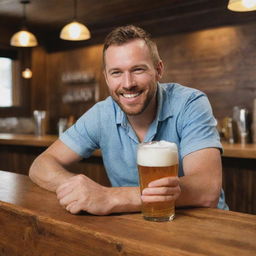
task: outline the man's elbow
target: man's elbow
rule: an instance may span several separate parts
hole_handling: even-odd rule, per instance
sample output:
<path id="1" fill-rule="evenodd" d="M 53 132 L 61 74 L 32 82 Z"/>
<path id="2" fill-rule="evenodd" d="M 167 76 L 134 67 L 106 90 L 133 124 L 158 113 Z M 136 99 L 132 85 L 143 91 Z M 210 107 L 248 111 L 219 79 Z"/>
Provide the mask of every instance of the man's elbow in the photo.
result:
<path id="1" fill-rule="evenodd" d="M 221 187 L 217 185 L 217 186 L 210 190 L 203 196 L 202 201 L 202 206 L 208 208 L 217 208 L 221 191 Z"/>
<path id="2" fill-rule="evenodd" d="M 219 199 L 219 197 L 207 197 L 209 198 L 205 198 L 202 202 L 202 207 L 209 208 L 217 208 L 218 203 Z"/>
<path id="3" fill-rule="evenodd" d="M 28 174 L 30 179 L 34 182 L 36 183 L 37 175 L 37 170 L 36 166 L 38 165 L 37 162 L 38 161 L 39 161 L 37 157 L 33 162 L 30 167 L 29 172 Z"/>
<path id="4" fill-rule="evenodd" d="M 35 159 L 31 165 L 29 170 L 29 174 L 28 174 L 31 180 L 38 185 L 42 187 L 43 187 L 44 183 L 49 180 L 47 172 L 43 171 L 45 168 L 46 160 L 47 160 L 46 156 L 43 155 L 45 154 L 41 154 Z"/>

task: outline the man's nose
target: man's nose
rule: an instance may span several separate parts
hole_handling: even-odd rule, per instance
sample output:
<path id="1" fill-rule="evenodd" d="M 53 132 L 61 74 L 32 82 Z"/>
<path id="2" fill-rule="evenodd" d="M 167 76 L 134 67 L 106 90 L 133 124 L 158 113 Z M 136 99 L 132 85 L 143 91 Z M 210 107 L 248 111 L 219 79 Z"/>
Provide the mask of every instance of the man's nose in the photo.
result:
<path id="1" fill-rule="evenodd" d="M 130 72 L 126 72 L 125 74 L 124 72 L 123 81 L 123 88 L 129 89 L 135 86 L 135 82 L 133 77 L 131 73 Z"/>

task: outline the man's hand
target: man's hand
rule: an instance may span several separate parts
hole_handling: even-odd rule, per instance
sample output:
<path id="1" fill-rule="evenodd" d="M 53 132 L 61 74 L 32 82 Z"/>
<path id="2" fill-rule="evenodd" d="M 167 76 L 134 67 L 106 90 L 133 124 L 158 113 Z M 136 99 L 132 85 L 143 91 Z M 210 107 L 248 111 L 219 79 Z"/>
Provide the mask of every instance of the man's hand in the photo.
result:
<path id="1" fill-rule="evenodd" d="M 176 200 L 180 195 L 181 191 L 178 177 L 166 177 L 151 182 L 149 183 L 147 188 L 143 189 L 141 198 L 143 202 L 148 202 L 146 203 L 155 202 L 171 202 Z"/>
<path id="2" fill-rule="evenodd" d="M 75 214 L 83 210 L 96 215 L 106 215 L 110 213 L 112 209 L 111 202 L 110 189 L 99 184 L 90 179 L 84 175 L 79 174 L 70 178 L 69 180 L 58 187 L 56 191 L 57 197 L 61 205 L 66 208 L 66 210 L 73 214 Z"/>

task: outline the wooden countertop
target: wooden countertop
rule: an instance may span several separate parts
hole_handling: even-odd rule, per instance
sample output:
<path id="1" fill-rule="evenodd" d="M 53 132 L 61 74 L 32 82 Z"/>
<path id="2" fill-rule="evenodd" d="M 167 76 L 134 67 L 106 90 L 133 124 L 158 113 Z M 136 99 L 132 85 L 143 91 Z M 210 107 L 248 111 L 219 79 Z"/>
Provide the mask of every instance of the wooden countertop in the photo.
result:
<path id="1" fill-rule="evenodd" d="M 224 157 L 245 158 L 256 159 L 256 144 L 234 144 L 222 143 L 224 151 L 223 154 Z"/>
<path id="2" fill-rule="evenodd" d="M 58 137 L 55 135 L 36 136 L 31 134 L 16 134 L 4 133 L 0 133 L 0 144 L 9 145 L 15 145 L 34 146 L 38 146 L 47 147 L 53 143 Z"/>
<path id="3" fill-rule="evenodd" d="M 16 134 L 4 133 L 0 133 L 0 145 L 8 145 L 27 146 L 47 147 L 50 146 L 56 139 L 57 141 L 58 137 L 57 135 L 51 135 L 37 136 L 30 134 Z M 97 150 L 93 152 L 93 156 L 97 156 L 97 157 L 101 156 L 101 154 L 99 150 Z"/>
<path id="4" fill-rule="evenodd" d="M 86 214 L 72 215 L 65 211 L 59 204 L 54 193 L 49 192 L 40 188 L 31 182 L 28 176 L 0 171 L 0 246 L 1 256 L 42 255 L 46 256 L 53 255 L 63 256 L 70 255 L 82 256 L 87 255 L 139 255 L 154 256 L 158 255 L 171 256 L 207 256 L 211 255 L 226 256 L 233 255 L 254 256 L 256 251 L 256 216 L 252 215 L 214 209 L 181 209 L 177 211 L 175 220 L 171 222 L 157 223 L 144 221 L 140 213 L 105 216 L 95 216 Z"/>
<path id="5" fill-rule="evenodd" d="M 0 133 L 0 145 L 17 145 L 22 146 L 20 145 L 29 146 L 34 146 L 47 147 L 53 143 L 58 137 L 59 136 L 53 135 L 47 135 L 39 137 L 33 135 L 19 134 Z M 223 156 L 226 157 L 243 158 L 247 158 L 256 159 L 256 144 L 248 144 L 244 145 L 240 144 L 230 144 L 223 142 L 222 141 L 223 149 L 224 149 Z M 96 156 L 101 156 L 100 151 L 95 151 L 93 155 Z"/>

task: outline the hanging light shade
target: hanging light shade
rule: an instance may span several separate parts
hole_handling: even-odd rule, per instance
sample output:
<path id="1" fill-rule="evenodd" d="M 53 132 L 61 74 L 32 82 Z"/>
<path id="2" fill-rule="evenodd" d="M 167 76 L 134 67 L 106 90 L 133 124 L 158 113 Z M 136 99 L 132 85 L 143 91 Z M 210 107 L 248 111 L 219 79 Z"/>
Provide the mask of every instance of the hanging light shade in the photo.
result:
<path id="1" fill-rule="evenodd" d="M 228 6 L 227 8 L 232 11 L 241 12 L 253 11 L 256 10 L 256 0 L 229 0 Z"/>
<path id="2" fill-rule="evenodd" d="M 20 31 L 15 33 L 11 38 L 10 43 L 12 46 L 21 47 L 33 47 L 37 45 L 38 43 L 36 37 L 30 32 L 25 29 L 24 29 Z"/>
<path id="3" fill-rule="evenodd" d="M 73 17 L 73 21 L 63 27 L 60 33 L 60 38 L 64 40 L 77 41 L 85 40 L 90 39 L 91 35 L 90 36 L 90 32 L 88 29 L 84 24 L 77 22 L 77 0 L 73 0 L 74 2 L 73 10 L 74 12 Z"/>
<path id="4" fill-rule="evenodd" d="M 60 36 L 61 39 L 66 40 L 77 41 L 90 39 L 90 32 L 86 26 L 78 22 L 74 21 L 70 23 L 66 25 L 65 25 L 61 31 Z"/>
<path id="5" fill-rule="evenodd" d="M 10 43 L 12 46 L 21 47 L 33 47 L 37 45 L 38 43 L 36 37 L 30 32 L 26 29 L 26 4 L 30 3 L 30 1 L 28 0 L 21 0 L 20 3 L 23 4 L 23 28 L 19 31 L 14 34 L 11 38 Z"/>

